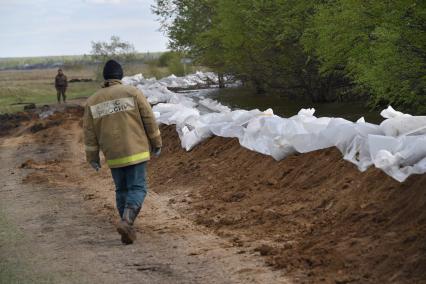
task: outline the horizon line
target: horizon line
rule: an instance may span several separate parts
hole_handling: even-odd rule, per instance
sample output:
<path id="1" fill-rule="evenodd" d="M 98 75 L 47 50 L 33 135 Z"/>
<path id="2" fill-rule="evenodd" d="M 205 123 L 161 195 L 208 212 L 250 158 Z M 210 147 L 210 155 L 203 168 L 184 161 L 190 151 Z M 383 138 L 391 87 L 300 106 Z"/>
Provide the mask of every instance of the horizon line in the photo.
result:
<path id="1" fill-rule="evenodd" d="M 63 57 L 82 56 L 90 56 L 93 54 L 88 53 L 85 53 L 81 54 L 72 54 L 54 55 L 41 55 L 23 56 L 14 56 L 0 57 L 0 59 L 21 59 L 30 58 L 49 57 Z M 154 51 L 136 52 L 137 54 L 156 53 L 161 53 L 171 51 L 171 50 L 167 49 L 169 50 L 158 51 Z"/>

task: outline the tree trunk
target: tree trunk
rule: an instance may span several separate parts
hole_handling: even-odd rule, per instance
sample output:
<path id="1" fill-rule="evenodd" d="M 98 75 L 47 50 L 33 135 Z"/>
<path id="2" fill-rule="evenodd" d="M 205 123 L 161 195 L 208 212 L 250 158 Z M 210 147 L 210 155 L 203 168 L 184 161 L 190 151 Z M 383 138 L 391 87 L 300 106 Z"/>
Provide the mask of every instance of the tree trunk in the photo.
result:
<path id="1" fill-rule="evenodd" d="M 253 78 L 252 81 L 256 90 L 256 93 L 259 94 L 265 94 L 266 92 L 264 83 L 260 80 L 256 78 Z"/>
<path id="2" fill-rule="evenodd" d="M 312 102 L 317 103 L 322 103 L 327 102 L 327 99 L 323 92 L 323 90 L 319 89 L 312 89 L 309 94 L 311 98 Z"/>
<path id="3" fill-rule="evenodd" d="M 218 73 L 218 76 L 219 88 L 225 88 L 225 82 L 223 73 Z"/>

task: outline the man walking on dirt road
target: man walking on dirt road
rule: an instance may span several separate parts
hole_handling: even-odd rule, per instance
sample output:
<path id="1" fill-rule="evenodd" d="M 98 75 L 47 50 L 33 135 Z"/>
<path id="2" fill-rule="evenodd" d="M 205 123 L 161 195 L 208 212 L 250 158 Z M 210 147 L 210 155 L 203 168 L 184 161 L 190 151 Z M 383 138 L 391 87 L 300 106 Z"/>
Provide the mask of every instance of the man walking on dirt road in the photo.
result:
<path id="1" fill-rule="evenodd" d="M 150 151 L 156 156 L 160 155 L 162 143 L 160 132 L 150 105 L 142 93 L 136 88 L 132 86 L 126 86 L 122 84 L 123 71 L 121 65 L 113 60 L 109 60 L 105 65 L 103 72 L 105 81 L 102 88 L 89 98 L 86 103 L 83 123 L 85 148 L 87 160 L 95 170 L 99 170 L 100 166 L 99 149 L 103 152 L 107 163 L 111 170 L 116 189 L 116 204 L 121 220 L 116 230 L 121 234 L 121 241 L 125 244 L 130 244 L 135 241 L 136 235 L 133 224 L 141 209 L 147 190 L 145 175 L 147 161 L 150 159 Z"/>
<path id="2" fill-rule="evenodd" d="M 63 73 L 62 69 L 58 69 L 58 72 L 55 78 L 55 86 L 57 93 L 57 100 L 59 104 L 60 102 L 61 96 L 64 103 L 66 102 L 66 90 L 68 86 L 68 83 L 66 75 Z"/>

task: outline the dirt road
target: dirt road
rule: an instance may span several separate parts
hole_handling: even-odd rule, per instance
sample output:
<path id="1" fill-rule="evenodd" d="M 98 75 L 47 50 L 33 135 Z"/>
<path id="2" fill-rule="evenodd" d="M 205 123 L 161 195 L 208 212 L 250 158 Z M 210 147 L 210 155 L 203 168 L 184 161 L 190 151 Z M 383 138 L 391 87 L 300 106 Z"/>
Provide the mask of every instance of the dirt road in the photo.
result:
<path id="1" fill-rule="evenodd" d="M 76 106 L 63 109 L 43 121 L 30 113 L 0 119 L 0 178 L 0 283 L 93 283 L 99 280 L 108 283 L 291 283 L 426 283 L 426 175 L 413 175 L 404 183 L 397 182 L 379 170 L 372 168 L 362 173 L 343 159 L 337 149 L 326 149 L 301 155 L 293 155 L 278 162 L 269 157 L 242 148 L 236 140 L 217 137 L 209 138 L 188 153 L 181 148 L 175 126 L 161 126 L 164 145 L 160 159 L 150 161 L 148 169 L 149 194 L 137 225 L 139 238 L 134 246 L 122 246 L 114 227 L 117 217 L 114 206 L 114 188 L 109 170 L 103 167 L 98 174 L 86 165 L 84 156 L 81 125 L 81 108 Z"/>
<path id="2" fill-rule="evenodd" d="M 86 166 L 82 145 L 81 127 L 74 113 L 50 118 L 57 124 L 36 133 L 28 131 L 34 125 L 26 124 L 0 140 L 0 173 L 2 186 L 0 192 L 0 283 L 234 283 L 289 283 L 280 271 L 273 271 L 252 253 L 242 253 L 228 241 L 218 237 L 206 229 L 193 223 L 168 206 L 170 195 L 155 193 L 155 184 L 151 185 L 142 216 L 137 225 L 139 237 L 135 245 L 122 246 L 114 226 L 117 219 L 114 207 L 114 193 L 109 171 L 103 168 L 98 174 Z"/>

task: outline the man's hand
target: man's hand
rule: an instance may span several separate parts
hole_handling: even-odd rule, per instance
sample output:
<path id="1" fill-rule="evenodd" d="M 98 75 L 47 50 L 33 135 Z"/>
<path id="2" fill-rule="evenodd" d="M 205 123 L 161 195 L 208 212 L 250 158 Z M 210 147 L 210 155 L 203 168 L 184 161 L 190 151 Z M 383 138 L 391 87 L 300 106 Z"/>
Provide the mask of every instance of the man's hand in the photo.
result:
<path id="1" fill-rule="evenodd" d="M 98 172 L 101 167 L 100 163 L 95 161 L 91 161 L 93 162 L 90 162 L 90 164 L 94 170 L 95 168 L 96 172 L 97 170 Z"/>
<path id="2" fill-rule="evenodd" d="M 157 148 L 153 148 L 152 152 L 155 157 L 159 157 L 161 153 L 161 148 L 159 147 L 155 147 Z"/>

